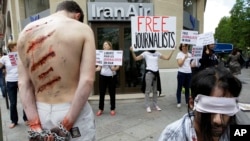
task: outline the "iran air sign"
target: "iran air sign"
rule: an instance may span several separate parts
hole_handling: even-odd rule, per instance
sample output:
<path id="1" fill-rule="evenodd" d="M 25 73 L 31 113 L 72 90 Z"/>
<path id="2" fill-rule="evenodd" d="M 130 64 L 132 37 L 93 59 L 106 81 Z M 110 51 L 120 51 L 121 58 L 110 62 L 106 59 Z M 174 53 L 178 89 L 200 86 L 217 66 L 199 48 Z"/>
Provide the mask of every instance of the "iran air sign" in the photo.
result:
<path id="1" fill-rule="evenodd" d="M 176 17 L 166 16 L 133 16 L 135 17 L 131 17 L 131 33 L 132 45 L 135 51 L 136 50 L 171 50 L 175 48 L 176 44 Z"/>

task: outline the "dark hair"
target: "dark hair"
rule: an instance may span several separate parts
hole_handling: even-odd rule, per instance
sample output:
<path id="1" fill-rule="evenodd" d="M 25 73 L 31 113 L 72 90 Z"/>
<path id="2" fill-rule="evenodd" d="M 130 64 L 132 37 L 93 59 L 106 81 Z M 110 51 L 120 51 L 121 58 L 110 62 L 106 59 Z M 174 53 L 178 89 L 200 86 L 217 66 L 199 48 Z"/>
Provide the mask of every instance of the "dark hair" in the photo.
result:
<path id="1" fill-rule="evenodd" d="M 68 12 L 76 13 L 80 13 L 80 16 L 79 21 L 82 22 L 83 22 L 84 16 L 83 12 L 79 5 L 74 1 L 64 1 L 62 2 L 57 5 L 56 12 L 58 11 L 65 10 Z"/>
<path id="2" fill-rule="evenodd" d="M 188 47 L 189 49 L 189 45 L 187 44 L 185 44 L 181 43 L 179 47 L 179 50 L 182 51 L 182 47 L 183 45 Z"/>
<path id="3" fill-rule="evenodd" d="M 191 95 L 193 99 L 199 94 L 210 96 L 211 93 L 213 89 L 217 86 L 225 91 L 229 92 L 233 97 L 238 97 L 240 94 L 242 87 L 242 85 L 239 79 L 238 79 L 230 73 L 230 71 L 223 67 L 217 67 L 215 68 L 208 68 L 203 70 L 198 73 L 192 78 L 191 85 Z M 203 139 L 203 141 L 210 141 L 212 137 L 211 130 L 212 129 L 211 124 L 211 114 L 209 113 L 201 113 L 200 116 L 200 123 L 199 128 L 201 132 Z M 237 117 L 234 116 L 230 117 L 229 125 L 230 124 L 237 124 L 236 122 L 236 118 Z"/>
<path id="4" fill-rule="evenodd" d="M 153 53 L 157 52 L 155 51 L 157 50 L 148 50 L 148 52 Z"/>
<path id="5" fill-rule="evenodd" d="M 236 55 L 238 51 L 238 49 L 234 47 L 231 53 L 232 55 Z"/>

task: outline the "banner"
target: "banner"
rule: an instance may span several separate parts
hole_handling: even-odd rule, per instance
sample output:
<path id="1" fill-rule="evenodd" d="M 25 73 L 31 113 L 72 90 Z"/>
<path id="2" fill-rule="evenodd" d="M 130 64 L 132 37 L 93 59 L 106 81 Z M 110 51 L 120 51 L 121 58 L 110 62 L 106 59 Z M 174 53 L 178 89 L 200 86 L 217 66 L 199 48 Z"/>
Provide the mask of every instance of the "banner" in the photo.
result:
<path id="1" fill-rule="evenodd" d="M 135 17 L 131 17 L 131 33 L 132 45 L 135 51 L 136 50 L 171 50 L 175 49 L 176 43 L 176 17 L 166 16 L 133 16 Z"/>
<path id="2" fill-rule="evenodd" d="M 116 51 L 118 50 L 113 51 L 115 50 L 96 50 L 96 65 L 102 66 L 105 65 L 113 65 L 122 66 L 123 58 L 123 52 L 122 50 Z"/>
<path id="3" fill-rule="evenodd" d="M 213 33 L 211 32 L 207 32 L 209 33 L 200 34 L 198 35 L 197 40 L 196 46 L 203 46 L 211 44 L 214 44 L 215 43 Z"/>
<path id="4" fill-rule="evenodd" d="M 8 55 L 9 58 L 12 66 L 16 66 L 17 65 L 18 57 L 18 53 L 16 52 L 9 52 Z"/>
<path id="5" fill-rule="evenodd" d="M 193 46 L 192 48 L 191 55 L 192 53 L 192 58 L 198 58 L 196 59 L 202 58 L 203 48 L 203 46 L 198 46 L 200 47 L 196 46 Z"/>
<path id="6" fill-rule="evenodd" d="M 183 30 L 181 32 L 181 39 L 180 43 L 194 45 L 196 45 L 198 35 L 198 31 Z"/>

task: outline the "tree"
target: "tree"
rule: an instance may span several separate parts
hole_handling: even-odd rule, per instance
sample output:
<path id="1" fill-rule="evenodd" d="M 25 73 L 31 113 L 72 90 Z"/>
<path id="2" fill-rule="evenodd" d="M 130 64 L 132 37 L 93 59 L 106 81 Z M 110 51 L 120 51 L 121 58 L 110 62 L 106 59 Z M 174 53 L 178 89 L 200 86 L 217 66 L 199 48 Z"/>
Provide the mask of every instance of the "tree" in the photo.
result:
<path id="1" fill-rule="evenodd" d="M 224 43 L 230 43 L 232 40 L 232 34 L 231 21 L 230 17 L 223 17 L 220 21 L 217 28 L 215 30 L 215 35 L 214 35 L 216 40 L 219 42 Z"/>
<path id="2" fill-rule="evenodd" d="M 231 16 L 229 17 L 223 17 L 220 21 L 217 28 L 216 29 L 215 34 L 215 38 L 218 39 L 219 42 L 227 42 L 231 43 L 235 46 L 244 51 L 246 51 L 248 46 L 249 48 L 250 46 L 250 0 L 236 0 L 236 2 L 231 11 L 230 10 Z"/>

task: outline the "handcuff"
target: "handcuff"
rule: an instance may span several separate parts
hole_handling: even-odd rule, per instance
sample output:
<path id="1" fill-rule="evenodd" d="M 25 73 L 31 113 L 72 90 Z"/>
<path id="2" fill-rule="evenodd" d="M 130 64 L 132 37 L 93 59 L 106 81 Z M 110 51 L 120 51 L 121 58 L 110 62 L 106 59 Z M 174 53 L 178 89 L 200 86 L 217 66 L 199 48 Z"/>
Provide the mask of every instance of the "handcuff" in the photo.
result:
<path id="1" fill-rule="evenodd" d="M 70 135 L 69 131 L 66 130 L 61 123 L 60 123 L 58 127 L 66 136 L 64 137 L 60 136 L 53 132 L 50 131 L 52 130 L 44 129 L 40 132 L 35 131 L 31 130 L 28 131 L 28 138 L 30 139 L 34 139 L 35 137 L 37 141 L 43 141 L 45 137 L 47 137 L 51 135 L 53 136 L 55 141 L 69 141 L 70 137 Z"/>

